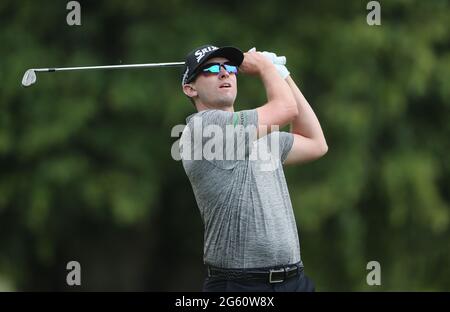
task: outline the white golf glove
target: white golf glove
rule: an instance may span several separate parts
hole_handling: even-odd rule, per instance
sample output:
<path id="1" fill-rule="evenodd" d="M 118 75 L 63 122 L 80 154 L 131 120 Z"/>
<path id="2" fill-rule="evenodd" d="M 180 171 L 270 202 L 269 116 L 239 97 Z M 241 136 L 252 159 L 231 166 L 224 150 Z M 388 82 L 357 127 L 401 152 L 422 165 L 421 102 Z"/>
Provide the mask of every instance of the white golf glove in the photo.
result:
<path id="1" fill-rule="evenodd" d="M 278 56 L 274 53 L 266 51 L 262 51 L 264 52 L 261 52 L 264 56 L 270 60 L 273 64 L 278 65 L 285 65 L 286 63 L 286 58 L 283 56 Z"/>
<path id="2" fill-rule="evenodd" d="M 264 52 L 259 52 L 262 54 L 274 64 L 280 76 L 284 79 L 286 79 L 290 74 L 290 73 L 285 65 L 286 63 L 286 57 L 284 56 L 278 56 L 274 53 L 266 51 L 262 51 Z M 251 52 L 256 51 L 256 49 L 255 47 L 251 49 L 247 52 Z"/>
<path id="3" fill-rule="evenodd" d="M 283 65 L 275 64 L 275 68 L 276 67 L 279 74 L 283 79 L 286 79 L 290 74 L 290 73 L 285 65 Z"/>

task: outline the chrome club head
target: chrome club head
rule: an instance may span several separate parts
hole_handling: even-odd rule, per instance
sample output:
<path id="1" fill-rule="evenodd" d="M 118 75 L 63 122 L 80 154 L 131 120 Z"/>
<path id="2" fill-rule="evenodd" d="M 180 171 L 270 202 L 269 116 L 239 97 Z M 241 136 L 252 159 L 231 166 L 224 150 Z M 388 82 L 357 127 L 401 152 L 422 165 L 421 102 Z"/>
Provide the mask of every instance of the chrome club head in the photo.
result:
<path id="1" fill-rule="evenodd" d="M 25 73 L 22 80 L 22 85 L 25 87 L 27 87 L 35 83 L 37 78 L 34 69 L 28 69 Z"/>

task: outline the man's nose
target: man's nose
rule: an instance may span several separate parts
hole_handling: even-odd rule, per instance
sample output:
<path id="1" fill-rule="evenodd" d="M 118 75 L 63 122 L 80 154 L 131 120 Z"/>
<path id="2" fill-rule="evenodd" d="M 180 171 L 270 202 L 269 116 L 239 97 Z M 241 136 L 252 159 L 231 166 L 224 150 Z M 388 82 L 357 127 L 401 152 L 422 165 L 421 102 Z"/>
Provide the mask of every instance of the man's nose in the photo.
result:
<path id="1" fill-rule="evenodd" d="M 227 78 L 229 77 L 229 73 L 227 72 L 223 66 L 220 67 L 219 77 L 220 79 Z"/>

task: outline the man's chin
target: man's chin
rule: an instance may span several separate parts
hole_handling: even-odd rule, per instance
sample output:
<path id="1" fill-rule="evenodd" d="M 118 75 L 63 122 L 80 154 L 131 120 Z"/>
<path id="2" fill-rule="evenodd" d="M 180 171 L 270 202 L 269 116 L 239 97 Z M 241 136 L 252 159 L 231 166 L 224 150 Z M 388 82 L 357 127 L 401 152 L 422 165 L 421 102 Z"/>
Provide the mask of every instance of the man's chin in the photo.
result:
<path id="1" fill-rule="evenodd" d="M 217 101 L 216 104 L 221 107 L 232 107 L 234 104 L 235 98 L 222 98 Z"/>

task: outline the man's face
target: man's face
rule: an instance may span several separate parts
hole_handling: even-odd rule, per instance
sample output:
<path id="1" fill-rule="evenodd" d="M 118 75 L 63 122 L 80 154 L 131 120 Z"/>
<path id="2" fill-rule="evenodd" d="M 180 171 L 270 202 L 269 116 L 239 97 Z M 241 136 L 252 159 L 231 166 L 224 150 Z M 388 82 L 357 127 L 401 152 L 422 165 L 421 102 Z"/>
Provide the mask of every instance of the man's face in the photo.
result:
<path id="1" fill-rule="evenodd" d="M 200 102 L 208 107 L 215 107 L 220 109 L 222 107 L 232 107 L 237 95 L 237 82 L 236 75 L 232 73 L 229 73 L 221 66 L 219 74 L 209 73 L 200 73 L 192 84 L 197 92 L 197 102 Z M 205 64 L 216 63 L 223 63 L 228 62 L 228 59 L 221 57 L 215 57 L 208 60 Z"/>

